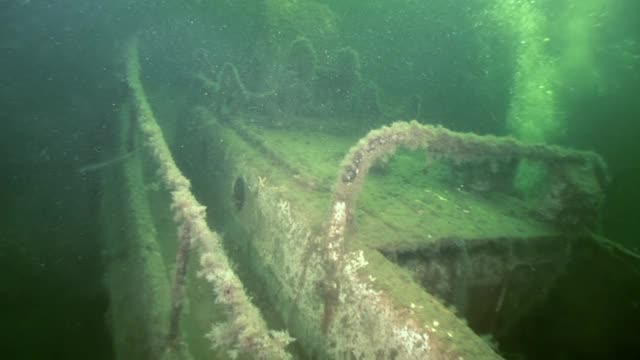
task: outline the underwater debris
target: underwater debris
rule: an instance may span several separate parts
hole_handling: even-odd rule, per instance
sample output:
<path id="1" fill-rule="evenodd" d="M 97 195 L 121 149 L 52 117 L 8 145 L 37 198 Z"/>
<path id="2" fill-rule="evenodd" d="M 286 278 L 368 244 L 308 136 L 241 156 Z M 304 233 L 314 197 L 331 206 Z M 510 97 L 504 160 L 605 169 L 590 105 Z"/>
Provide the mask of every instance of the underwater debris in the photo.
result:
<path id="1" fill-rule="evenodd" d="M 287 68 L 295 74 L 296 78 L 301 81 L 308 82 L 314 77 L 315 73 L 317 60 L 316 57 L 316 52 L 311 41 L 304 37 L 300 37 L 292 42 L 287 61 Z"/>
<path id="2" fill-rule="evenodd" d="M 101 170 L 107 167 L 117 164 L 126 160 L 132 156 L 136 151 L 131 151 L 126 153 L 104 161 L 96 163 L 89 164 L 81 167 L 77 169 L 77 172 L 82 174 L 95 171 Z"/>

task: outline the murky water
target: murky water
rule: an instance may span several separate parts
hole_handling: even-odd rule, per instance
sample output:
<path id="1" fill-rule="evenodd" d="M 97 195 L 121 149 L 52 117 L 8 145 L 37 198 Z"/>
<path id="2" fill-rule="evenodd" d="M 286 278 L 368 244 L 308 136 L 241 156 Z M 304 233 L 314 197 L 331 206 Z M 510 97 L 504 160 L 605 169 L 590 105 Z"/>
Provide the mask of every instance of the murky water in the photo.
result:
<path id="1" fill-rule="evenodd" d="M 637 220 L 640 209 L 639 125 L 640 59 L 640 2 L 629 0 L 445 0 L 423 1 L 290 0 L 88 1 L 0 0 L 0 204 L 0 259 L 3 288 L 2 358 L 45 359 L 156 357 L 165 337 L 164 330 L 120 331 L 123 324 L 150 323 L 141 304 L 125 316 L 121 307 L 135 291 L 128 273 L 153 268 L 168 294 L 175 283 L 176 228 L 169 212 L 169 196 L 147 157 L 144 138 L 136 132 L 130 108 L 133 100 L 127 54 L 132 38 L 137 37 L 142 86 L 177 163 L 191 181 L 196 197 L 208 207 L 209 223 L 222 234 L 250 239 L 256 230 L 250 226 L 239 230 L 214 190 L 223 187 L 225 164 L 217 172 L 208 173 L 202 159 L 225 161 L 232 157 L 197 136 L 205 132 L 195 109 L 205 109 L 221 124 L 234 124 L 237 118 L 251 131 L 242 138 L 249 148 L 274 161 L 272 165 L 295 174 L 279 180 L 305 185 L 311 194 L 331 192 L 344 153 L 369 131 L 399 120 L 414 120 L 459 132 L 514 137 L 524 144 L 543 143 L 599 153 L 609 169 L 596 200 L 571 195 L 571 216 L 550 206 L 540 209 L 582 235 L 582 208 L 597 208 L 585 227 L 626 250 L 626 260 L 593 259 L 595 275 L 577 270 L 581 265 L 570 263 L 549 297 L 508 334 L 472 329 L 506 359 L 636 358 L 640 355 L 633 345 L 638 323 L 623 320 L 640 318 L 637 254 L 640 250 Z M 387 185 L 387 195 L 405 200 L 419 217 L 429 212 L 421 204 L 439 193 L 415 195 L 412 189 L 426 172 L 405 170 L 417 161 L 414 155 L 401 153 L 395 161 L 372 168 L 373 183 Z M 154 231 L 158 233 L 158 268 L 135 263 L 129 240 L 141 216 L 126 191 L 147 193 Z M 216 309 L 198 306 L 207 292 L 187 286 L 186 345 L 195 359 L 231 355 L 224 349 L 212 354 L 198 319 L 210 327 Z M 271 328 L 287 329 L 291 309 L 282 310 L 245 266 L 235 269 Z M 491 183 L 506 174 L 498 164 L 492 176 L 454 167 L 441 171 L 476 193 L 492 192 Z M 293 194 L 287 201 L 307 204 L 314 221 L 328 214 L 329 201 Z M 251 183 L 232 186 L 234 211 L 251 202 Z M 255 188 L 281 192 L 276 171 L 256 177 Z M 533 164 L 523 165 L 514 176 L 525 183 L 545 180 Z M 388 252 L 384 255 L 404 265 L 432 255 Z M 287 348 L 294 357 L 305 358 L 317 353 L 300 340 Z M 244 258 L 244 246 L 224 243 L 234 263 Z M 400 207 L 378 219 L 406 219 Z M 363 194 L 364 208 L 386 200 Z M 140 180 L 126 171 L 139 161 Z M 617 278 L 598 277 L 598 271 L 626 274 Z M 169 312 L 170 297 L 153 303 Z M 143 348 L 127 353 L 120 350 L 144 342 Z M 342 178 L 351 181 L 359 172 L 350 169 Z M 508 196 L 530 199 L 515 189 Z"/>

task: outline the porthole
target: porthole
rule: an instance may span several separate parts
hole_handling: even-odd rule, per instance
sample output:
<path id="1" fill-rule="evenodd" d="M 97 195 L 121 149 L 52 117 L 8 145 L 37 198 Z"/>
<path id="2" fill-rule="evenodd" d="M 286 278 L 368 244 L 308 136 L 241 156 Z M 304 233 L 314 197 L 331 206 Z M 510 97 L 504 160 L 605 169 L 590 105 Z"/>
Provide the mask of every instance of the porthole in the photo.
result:
<path id="1" fill-rule="evenodd" d="M 246 194 L 246 187 L 244 179 L 242 177 L 238 177 L 234 182 L 233 189 L 233 202 L 235 206 L 235 209 L 239 211 L 243 208 L 245 200 Z"/>

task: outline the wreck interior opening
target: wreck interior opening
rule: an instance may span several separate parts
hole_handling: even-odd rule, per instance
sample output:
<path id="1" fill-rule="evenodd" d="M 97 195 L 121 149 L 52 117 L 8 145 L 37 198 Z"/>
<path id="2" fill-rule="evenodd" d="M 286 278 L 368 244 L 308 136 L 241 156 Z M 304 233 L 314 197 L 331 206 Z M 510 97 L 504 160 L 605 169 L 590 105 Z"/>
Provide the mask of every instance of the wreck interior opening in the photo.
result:
<path id="1" fill-rule="evenodd" d="M 628 273 L 615 268 L 622 255 L 613 253 L 602 255 L 598 244 L 574 243 L 571 255 L 560 266 L 541 253 L 538 262 L 520 263 L 510 268 L 506 267 L 505 247 L 489 241 L 473 250 L 463 250 L 466 241 L 451 240 L 430 249 L 392 253 L 383 251 L 384 255 L 406 270 L 430 292 L 436 295 L 466 321 L 473 330 L 488 341 L 507 359 L 534 358 L 561 358 L 626 356 L 634 351 L 636 336 L 630 323 L 637 321 L 636 310 L 638 304 L 633 300 L 639 292 L 627 286 L 637 280 L 638 269 L 628 268 Z M 493 281 L 484 281 L 474 278 L 478 273 L 465 274 L 462 268 L 478 266 L 482 261 L 493 261 Z M 555 244 L 546 244 L 551 256 L 557 251 L 566 251 Z M 520 240 L 522 249 L 534 247 L 541 244 L 526 244 L 529 240 Z M 600 291 L 603 286 L 611 287 L 607 292 Z M 585 337 L 592 340 L 584 344 Z M 580 299 L 590 299 L 582 304 Z M 465 264 L 460 264 L 463 255 Z M 584 313 L 592 314 L 585 318 Z"/>

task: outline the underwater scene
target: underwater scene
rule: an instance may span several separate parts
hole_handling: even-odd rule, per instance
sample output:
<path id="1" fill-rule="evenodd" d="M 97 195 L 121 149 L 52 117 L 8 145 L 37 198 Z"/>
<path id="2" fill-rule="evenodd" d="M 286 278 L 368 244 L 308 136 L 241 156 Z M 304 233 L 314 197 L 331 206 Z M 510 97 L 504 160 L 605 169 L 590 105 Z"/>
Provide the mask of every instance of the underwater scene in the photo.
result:
<path id="1" fill-rule="evenodd" d="M 65 0 L 0 0 L 0 258 L 1 302 L 0 359 L 354 359 L 509 360 L 640 359 L 640 35 L 639 0 Z"/>

